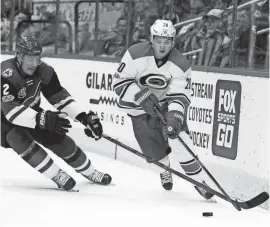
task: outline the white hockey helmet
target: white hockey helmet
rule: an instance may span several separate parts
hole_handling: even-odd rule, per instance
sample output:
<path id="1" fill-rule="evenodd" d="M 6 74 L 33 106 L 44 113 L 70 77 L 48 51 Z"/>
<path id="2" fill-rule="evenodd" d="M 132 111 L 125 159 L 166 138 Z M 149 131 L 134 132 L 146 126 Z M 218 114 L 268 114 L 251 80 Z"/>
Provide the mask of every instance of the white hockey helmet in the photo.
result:
<path id="1" fill-rule="evenodd" d="M 157 19 L 151 27 L 150 30 L 151 38 L 150 36 L 150 41 L 153 42 L 153 40 L 154 36 L 158 36 L 167 37 L 173 38 L 173 42 L 174 42 L 174 38 L 176 34 L 176 30 L 171 21 L 169 20 L 163 20 Z"/>

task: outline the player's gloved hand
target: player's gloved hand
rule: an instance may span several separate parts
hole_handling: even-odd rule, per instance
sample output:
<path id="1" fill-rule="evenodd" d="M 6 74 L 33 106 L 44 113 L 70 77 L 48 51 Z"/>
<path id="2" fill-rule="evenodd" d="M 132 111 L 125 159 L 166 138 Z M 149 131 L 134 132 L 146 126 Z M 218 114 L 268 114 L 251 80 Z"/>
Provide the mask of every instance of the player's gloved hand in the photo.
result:
<path id="1" fill-rule="evenodd" d="M 144 88 L 146 89 L 143 89 L 137 93 L 135 95 L 135 99 L 134 99 L 136 103 L 142 107 L 145 112 L 154 117 L 155 117 L 159 116 L 156 114 L 155 107 L 159 110 L 160 110 L 161 106 L 158 99 L 155 94 L 153 94 L 148 88 Z"/>
<path id="2" fill-rule="evenodd" d="M 84 129 L 85 133 L 88 137 L 95 138 L 95 140 L 99 140 L 102 136 L 103 132 L 103 130 L 102 126 L 98 117 L 93 111 L 89 111 L 88 115 L 84 112 L 81 113 L 75 118 L 88 128 Z"/>
<path id="3" fill-rule="evenodd" d="M 184 119 L 183 113 L 179 111 L 174 110 L 166 113 L 165 118 L 167 123 L 164 128 L 164 133 L 169 137 L 167 138 L 173 139 L 177 138 L 182 128 L 183 123 Z"/>
<path id="4" fill-rule="evenodd" d="M 72 127 L 69 120 L 65 118 L 67 115 L 66 113 L 49 111 L 42 110 L 42 111 L 37 114 L 36 117 L 36 128 L 46 130 L 57 133 L 64 134 L 68 132 L 68 128 L 70 128 Z"/>

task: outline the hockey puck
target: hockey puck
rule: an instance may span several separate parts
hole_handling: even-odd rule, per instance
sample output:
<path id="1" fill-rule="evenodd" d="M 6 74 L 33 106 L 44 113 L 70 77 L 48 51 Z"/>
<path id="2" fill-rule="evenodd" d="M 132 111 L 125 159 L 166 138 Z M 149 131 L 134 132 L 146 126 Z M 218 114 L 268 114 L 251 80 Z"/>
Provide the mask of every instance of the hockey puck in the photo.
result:
<path id="1" fill-rule="evenodd" d="M 213 216 L 213 212 L 204 212 L 203 211 L 202 216 L 207 217 L 209 217 Z"/>

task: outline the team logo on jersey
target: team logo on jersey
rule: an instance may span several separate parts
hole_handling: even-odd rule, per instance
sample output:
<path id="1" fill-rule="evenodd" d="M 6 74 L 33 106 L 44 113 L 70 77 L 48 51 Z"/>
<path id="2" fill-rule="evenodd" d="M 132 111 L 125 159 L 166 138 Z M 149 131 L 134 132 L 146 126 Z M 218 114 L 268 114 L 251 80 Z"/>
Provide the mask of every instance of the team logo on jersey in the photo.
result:
<path id="1" fill-rule="evenodd" d="M 25 98 L 26 96 L 26 87 L 23 87 L 23 88 L 19 90 L 18 94 L 18 98 Z"/>
<path id="2" fill-rule="evenodd" d="M 151 88 L 158 89 L 163 89 L 167 87 L 169 83 L 168 82 L 164 77 L 163 75 L 153 74 L 147 74 L 149 75 L 142 76 L 139 80 L 140 85 L 145 86 L 147 86 Z"/>
<path id="3" fill-rule="evenodd" d="M 13 72 L 13 70 L 14 69 L 8 68 L 4 70 L 2 74 L 3 77 L 8 77 L 12 76 Z"/>
<path id="4" fill-rule="evenodd" d="M 2 100 L 4 103 L 9 102 L 13 100 L 14 100 L 15 97 L 12 95 L 6 95 L 2 97 Z"/>

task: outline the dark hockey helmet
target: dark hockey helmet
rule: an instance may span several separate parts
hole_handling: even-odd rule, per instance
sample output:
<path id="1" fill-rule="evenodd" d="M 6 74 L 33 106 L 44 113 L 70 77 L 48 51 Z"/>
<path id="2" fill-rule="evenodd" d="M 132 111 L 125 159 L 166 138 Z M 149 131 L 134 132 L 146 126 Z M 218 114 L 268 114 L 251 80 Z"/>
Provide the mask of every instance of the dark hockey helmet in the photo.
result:
<path id="1" fill-rule="evenodd" d="M 16 44 L 16 50 L 17 54 L 25 55 L 36 56 L 40 56 L 42 52 L 42 47 L 40 43 L 34 36 L 29 35 L 27 36 L 20 36 Z"/>

